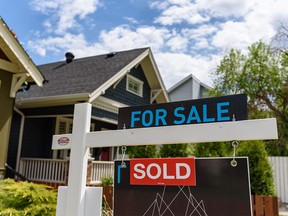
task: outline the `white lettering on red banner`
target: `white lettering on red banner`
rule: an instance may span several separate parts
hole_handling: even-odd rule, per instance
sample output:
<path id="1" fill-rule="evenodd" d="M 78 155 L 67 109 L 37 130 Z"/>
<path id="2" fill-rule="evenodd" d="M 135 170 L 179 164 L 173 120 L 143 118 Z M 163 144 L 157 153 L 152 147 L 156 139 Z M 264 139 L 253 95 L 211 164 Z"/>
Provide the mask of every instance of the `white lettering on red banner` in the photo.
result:
<path id="1" fill-rule="evenodd" d="M 148 159 L 130 159 L 130 185 L 158 185 L 191 186 L 196 186 L 195 158 L 150 158 Z"/>

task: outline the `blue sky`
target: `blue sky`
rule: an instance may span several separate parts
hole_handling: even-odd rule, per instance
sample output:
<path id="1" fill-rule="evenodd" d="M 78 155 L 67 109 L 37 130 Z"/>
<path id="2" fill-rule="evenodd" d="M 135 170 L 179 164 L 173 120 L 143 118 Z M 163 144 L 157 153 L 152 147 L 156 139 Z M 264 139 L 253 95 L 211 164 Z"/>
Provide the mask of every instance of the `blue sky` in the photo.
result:
<path id="1" fill-rule="evenodd" d="M 245 51 L 249 45 L 259 40 L 269 43 L 275 34 L 280 23 L 287 23 L 288 17 L 287 8 L 288 4 L 287 0 L 29 0 L 1 0 L 0 14 L 17 35 L 24 48 L 37 65 L 64 60 L 64 54 L 68 51 L 73 52 L 76 58 L 143 47 L 151 47 L 156 62 L 167 89 L 191 73 L 206 84 L 211 84 L 212 74 L 222 57 L 232 48 L 240 49 Z"/>

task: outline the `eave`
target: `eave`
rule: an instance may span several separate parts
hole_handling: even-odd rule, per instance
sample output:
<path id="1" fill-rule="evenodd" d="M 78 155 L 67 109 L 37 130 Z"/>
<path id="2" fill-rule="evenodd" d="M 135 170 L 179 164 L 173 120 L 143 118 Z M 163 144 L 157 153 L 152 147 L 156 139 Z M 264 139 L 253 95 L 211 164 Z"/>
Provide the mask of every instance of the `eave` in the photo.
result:
<path id="1" fill-rule="evenodd" d="M 79 103 L 88 102 L 89 98 L 89 93 L 83 93 L 79 94 L 63 95 L 58 96 L 42 97 L 30 99 L 23 99 L 19 98 L 19 100 L 16 100 L 16 107 L 20 109 L 30 108 L 49 107 L 54 106 L 58 106 L 69 105 Z"/>
<path id="2" fill-rule="evenodd" d="M 0 63 L 0 69 L 16 74 L 18 73 L 25 74 L 27 77 L 28 81 L 35 81 L 38 86 L 42 86 L 43 84 L 44 78 L 41 73 L 22 47 L 18 41 L 12 33 L 8 28 L 6 24 L 0 16 L 0 46 L 10 60 L 10 62 L 6 60 L 2 60 Z"/>

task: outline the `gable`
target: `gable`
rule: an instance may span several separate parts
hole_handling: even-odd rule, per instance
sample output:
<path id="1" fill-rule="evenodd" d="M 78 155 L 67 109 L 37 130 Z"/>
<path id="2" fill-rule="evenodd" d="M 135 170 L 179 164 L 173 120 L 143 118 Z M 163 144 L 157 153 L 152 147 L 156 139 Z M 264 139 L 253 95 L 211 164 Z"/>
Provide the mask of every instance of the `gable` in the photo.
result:
<path id="1" fill-rule="evenodd" d="M 124 77 L 121 80 L 118 85 L 114 88 L 116 86 L 112 86 L 106 90 L 104 95 L 101 96 L 106 97 L 106 98 L 117 101 L 128 106 L 150 104 L 151 90 L 149 84 L 141 66 L 140 64 L 140 66 L 132 68 L 128 74 Z M 143 95 L 139 96 L 128 91 L 127 90 L 127 76 L 129 75 L 138 79 L 143 82 Z"/>

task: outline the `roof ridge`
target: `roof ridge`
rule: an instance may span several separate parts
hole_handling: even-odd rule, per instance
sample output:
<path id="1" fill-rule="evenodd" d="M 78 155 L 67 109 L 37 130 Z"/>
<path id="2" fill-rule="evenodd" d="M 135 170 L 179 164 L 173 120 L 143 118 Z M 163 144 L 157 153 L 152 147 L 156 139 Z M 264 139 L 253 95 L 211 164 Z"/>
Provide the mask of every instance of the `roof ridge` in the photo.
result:
<path id="1" fill-rule="evenodd" d="M 83 60 L 86 59 L 98 57 L 102 56 L 106 56 L 108 54 L 112 52 L 118 53 L 133 52 L 131 51 L 143 50 L 143 51 L 147 49 L 150 49 L 150 47 L 143 47 L 141 48 L 137 48 L 128 50 L 112 51 L 100 54 L 99 54 L 88 56 L 77 58 L 76 57 L 73 61 Z M 53 62 L 43 64 L 39 65 L 36 66 L 43 66 L 52 64 L 56 64 L 65 62 L 65 58 L 64 60 Z"/>

